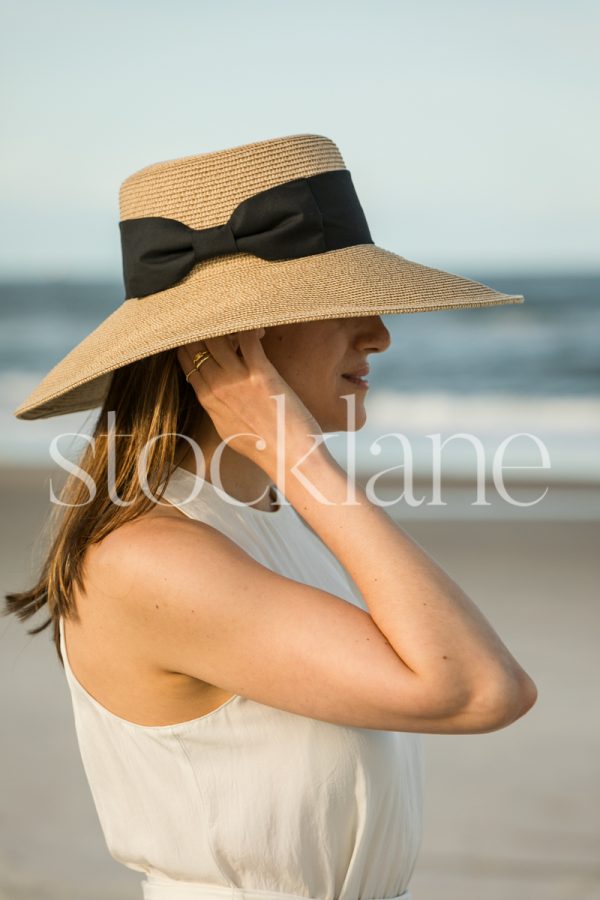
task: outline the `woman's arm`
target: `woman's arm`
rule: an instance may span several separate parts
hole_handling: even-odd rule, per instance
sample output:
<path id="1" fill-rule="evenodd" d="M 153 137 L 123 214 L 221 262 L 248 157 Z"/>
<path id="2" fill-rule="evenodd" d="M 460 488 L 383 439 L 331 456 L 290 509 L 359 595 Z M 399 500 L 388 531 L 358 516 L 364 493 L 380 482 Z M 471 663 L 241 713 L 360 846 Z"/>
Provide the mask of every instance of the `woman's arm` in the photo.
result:
<path id="1" fill-rule="evenodd" d="M 525 713 L 536 700 L 536 688 L 472 601 L 421 548 L 356 486 L 357 506 L 344 505 L 348 478 L 326 451 L 319 451 L 301 466 L 301 471 L 333 505 L 322 503 L 288 471 L 285 484 L 287 498 L 339 560 L 357 584 L 368 607 L 368 612 L 328 592 L 290 579 L 261 565 L 227 536 L 204 522 L 170 516 L 136 520 L 119 528 L 93 549 L 87 576 L 105 596 L 105 614 L 117 616 L 123 630 L 123 644 L 144 661 L 165 671 L 182 673 L 271 706 L 333 723 L 388 730 L 439 733 L 483 733 L 507 726 Z"/>
<path id="2" fill-rule="evenodd" d="M 214 360 L 203 365 L 194 386 L 221 437 L 264 469 L 299 513 L 350 574 L 364 597 L 368 612 L 328 592 L 296 582 L 261 565 L 233 541 L 206 523 L 169 516 L 130 522 L 108 535 L 94 551 L 91 575 L 106 589 L 108 614 L 117 615 L 125 630 L 124 644 L 165 671 L 180 672 L 274 707 L 332 722 L 380 729 L 442 733 L 478 733 L 504 727 L 525 713 L 536 700 L 536 687 L 474 604 L 455 582 L 356 485 L 357 505 L 345 505 L 349 479 L 323 445 L 307 456 L 320 426 L 265 357 L 256 334 L 239 334 L 244 360 L 237 357 L 226 337 L 206 340 Z M 286 395 L 285 441 L 279 442 L 272 394 Z M 309 485 L 293 476 L 296 464 Z M 262 449 L 256 447 L 256 434 L 264 437 Z"/>
<path id="3" fill-rule="evenodd" d="M 535 684 L 511 654 L 479 609 L 456 583 L 416 542 L 379 507 L 372 503 L 359 485 L 354 485 L 355 505 L 346 502 L 349 486 L 346 474 L 324 447 L 320 447 L 298 467 L 302 474 L 324 498 L 324 503 L 287 470 L 284 486 L 287 498 L 342 564 L 361 591 L 373 620 L 405 665 L 420 681 L 431 713 L 437 701 L 440 714 L 460 710 L 496 727 L 509 724 L 522 715 L 534 704 L 537 694 Z M 266 467 L 274 481 L 277 475 L 275 466 Z"/>

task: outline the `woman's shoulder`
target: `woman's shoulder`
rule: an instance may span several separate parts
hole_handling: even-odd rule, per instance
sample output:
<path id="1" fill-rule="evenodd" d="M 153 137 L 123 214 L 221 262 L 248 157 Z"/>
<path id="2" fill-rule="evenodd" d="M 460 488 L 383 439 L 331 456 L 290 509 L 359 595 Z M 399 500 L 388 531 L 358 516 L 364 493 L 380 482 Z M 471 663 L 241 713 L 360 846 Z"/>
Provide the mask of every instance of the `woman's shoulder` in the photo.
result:
<path id="1" fill-rule="evenodd" d="M 211 526 L 199 519 L 191 518 L 174 505 L 163 501 L 161 505 L 156 504 L 133 518 L 120 523 L 99 541 L 89 546 L 87 551 L 89 559 L 98 563 L 105 562 L 114 565 L 120 560 L 124 562 L 138 552 L 144 553 L 162 539 L 167 540 L 184 531 L 197 533 Z"/>
<path id="2" fill-rule="evenodd" d="M 110 532 L 97 541 L 87 547 L 86 556 L 89 561 L 100 561 L 110 557 L 110 562 L 115 563 L 119 558 L 124 559 L 124 554 L 133 552 L 139 544 L 144 545 L 146 542 L 156 540 L 156 535 L 162 532 L 166 534 L 171 532 L 175 526 L 179 524 L 188 528 L 195 525 L 197 520 L 192 520 L 174 505 L 170 504 L 155 505 L 132 518 L 124 521 L 112 528 Z"/>
<path id="3" fill-rule="evenodd" d="M 235 576 L 248 564 L 253 549 L 242 539 L 248 532 L 239 526 L 235 518 L 224 518 L 209 507 L 205 515 L 191 516 L 185 513 L 177 506 L 163 500 L 131 519 L 123 522 L 114 528 L 98 542 L 88 546 L 83 567 L 86 581 L 107 586 L 117 603 L 123 602 L 143 611 L 149 596 L 161 591 L 165 585 L 174 585 L 184 574 L 197 570 L 199 560 L 203 561 L 203 570 L 206 576 L 219 581 L 226 573 Z"/>
<path id="4" fill-rule="evenodd" d="M 178 547 L 188 546 L 191 539 L 200 546 L 203 532 L 216 530 L 204 522 L 190 518 L 175 506 L 169 504 L 160 506 L 156 505 L 133 518 L 118 525 L 100 540 L 88 545 L 83 556 L 82 575 L 82 603 L 88 595 L 103 595 L 118 606 L 124 597 L 130 598 L 147 590 L 149 576 L 168 578 L 169 569 L 177 568 Z"/>
<path id="5" fill-rule="evenodd" d="M 173 590 L 166 562 L 175 570 L 178 564 L 173 538 L 175 530 L 188 532 L 196 524 L 176 509 L 152 508 L 134 519 L 117 527 L 100 542 L 89 545 L 85 555 L 81 587 L 74 585 L 74 602 L 78 616 L 68 622 L 68 651 L 69 665 L 76 678 L 97 701 L 116 716 L 144 726 L 163 726 L 181 722 L 210 712 L 231 696 L 216 686 L 162 666 L 157 651 L 159 645 L 156 640 L 149 640 L 146 627 L 157 602 L 163 607 L 162 598 L 178 595 Z M 156 548 L 162 543 L 166 552 L 159 554 Z M 158 583 L 162 578 L 162 593 L 158 594 Z"/>

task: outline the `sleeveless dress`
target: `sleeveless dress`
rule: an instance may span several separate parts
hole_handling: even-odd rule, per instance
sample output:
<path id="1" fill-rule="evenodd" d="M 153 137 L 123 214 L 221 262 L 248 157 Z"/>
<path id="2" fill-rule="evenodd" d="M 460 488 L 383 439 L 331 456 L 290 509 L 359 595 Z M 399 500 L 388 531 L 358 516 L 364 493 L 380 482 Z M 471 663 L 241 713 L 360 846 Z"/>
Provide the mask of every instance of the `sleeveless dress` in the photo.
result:
<path id="1" fill-rule="evenodd" d="M 145 875 L 141 883 L 144 900 L 374 900 L 412 897 L 408 886 L 421 842 L 423 795 L 423 735 L 338 725 L 288 712 L 236 695 L 206 715 L 172 725 L 144 727 L 111 713 L 84 689 L 70 669 L 61 617 L 60 644 L 71 699 L 80 754 L 109 853 L 117 861 Z M 175 469 L 163 497 L 190 517 L 219 529 L 261 564 L 297 581 L 326 590 L 366 610 L 366 603 L 350 575 L 275 486 L 279 509 L 264 512 L 241 503 L 186 469 Z"/>

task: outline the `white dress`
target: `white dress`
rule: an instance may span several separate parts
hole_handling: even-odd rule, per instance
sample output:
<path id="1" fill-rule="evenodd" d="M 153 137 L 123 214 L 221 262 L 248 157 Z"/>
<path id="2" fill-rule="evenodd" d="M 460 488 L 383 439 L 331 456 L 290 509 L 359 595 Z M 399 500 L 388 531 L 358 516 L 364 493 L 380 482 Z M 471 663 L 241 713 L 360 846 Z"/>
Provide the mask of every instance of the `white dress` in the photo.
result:
<path id="1" fill-rule="evenodd" d="M 204 716 L 171 725 L 143 726 L 124 719 L 106 709 L 79 684 L 69 667 L 61 618 L 60 646 L 71 697 L 80 754 L 110 855 L 125 866 L 145 874 L 141 887 L 145 900 L 292 900 L 311 897 L 320 900 L 376 900 L 412 897 L 408 886 L 422 838 L 423 751 L 421 734 L 385 731 L 329 723 L 270 707 L 237 694 Z M 277 489 L 278 510 L 262 511 L 225 498 L 213 484 L 179 467 L 171 477 L 164 497 L 192 518 L 206 522 L 227 535 L 262 565 L 300 582 L 321 588 L 367 610 L 361 593 L 336 558 Z M 192 488 L 201 492 L 187 504 Z"/>

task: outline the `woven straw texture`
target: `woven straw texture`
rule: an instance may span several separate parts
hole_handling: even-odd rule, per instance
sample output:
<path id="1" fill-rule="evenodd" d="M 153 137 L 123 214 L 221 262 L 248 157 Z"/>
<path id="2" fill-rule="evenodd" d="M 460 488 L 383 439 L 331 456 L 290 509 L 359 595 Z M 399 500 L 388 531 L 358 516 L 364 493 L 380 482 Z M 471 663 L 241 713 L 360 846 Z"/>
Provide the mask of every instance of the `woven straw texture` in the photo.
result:
<path id="1" fill-rule="evenodd" d="M 126 364 L 191 341 L 263 326 L 345 317 L 408 313 L 524 302 L 521 295 L 504 294 L 478 282 L 413 262 L 370 243 L 295 259 L 271 262 L 243 253 L 209 259 L 199 264 L 181 281 L 169 289 L 145 297 L 128 299 L 70 352 L 43 379 L 13 414 L 20 419 L 43 418 L 98 407 L 104 400 L 112 371 Z M 338 148 L 330 139 L 317 135 L 300 135 L 273 139 L 213 153 L 191 156 L 148 166 L 123 181 L 119 194 L 121 220 L 154 215 L 175 218 L 193 228 L 207 228 L 224 223 L 239 203 L 258 192 L 287 181 L 345 167 Z"/>

